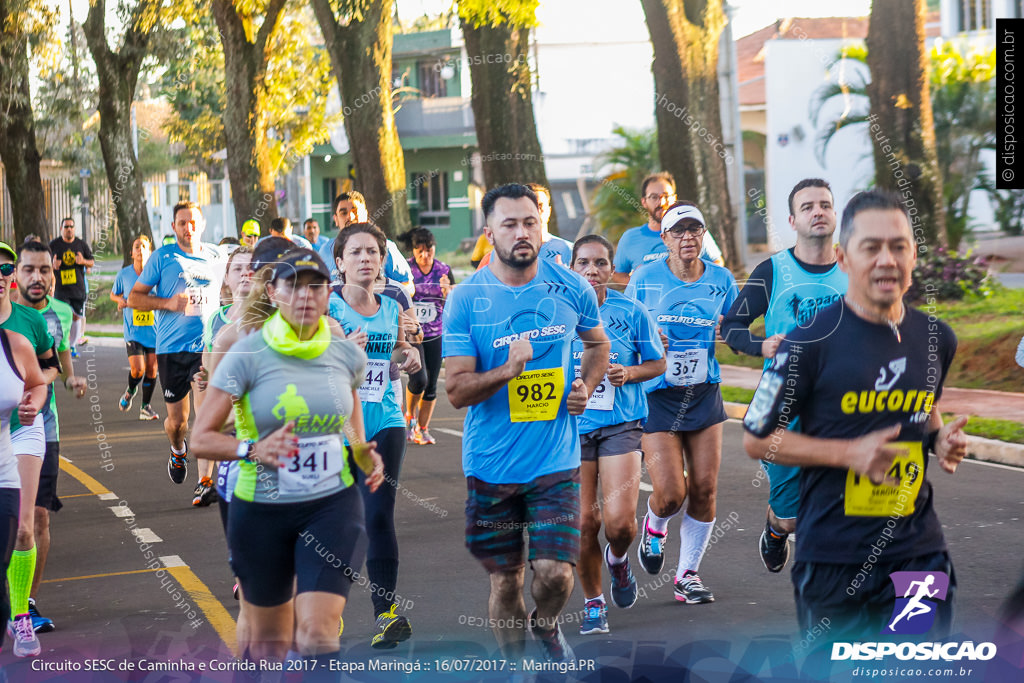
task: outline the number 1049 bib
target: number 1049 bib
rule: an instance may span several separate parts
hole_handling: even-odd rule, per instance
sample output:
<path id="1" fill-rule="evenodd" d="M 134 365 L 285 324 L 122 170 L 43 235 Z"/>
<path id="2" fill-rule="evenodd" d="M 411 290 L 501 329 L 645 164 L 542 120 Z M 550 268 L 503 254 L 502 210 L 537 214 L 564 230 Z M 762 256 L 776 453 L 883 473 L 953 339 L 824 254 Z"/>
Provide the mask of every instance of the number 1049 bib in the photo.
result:
<path id="1" fill-rule="evenodd" d="M 881 517 L 904 516 L 912 514 L 915 509 L 915 502 L 922 485 L 924 477 L 924 462 L 921 442 L 892 442 L 890 446 L 901 448 L 903 452 L 895 457 L 886 475 L 898 482 L 896 486 L 874 485 L 868 478 L 858 475 L 852 470 L 848 471 L 845 489 L 845 515 Z"/>
<path id="2" fill-rule="evenodd" d="M 563 400 L 564 392 L 564 373 L 561 367 L 523 372 L 508 383 L 508 396 L 511 422 L 547 421 L 555 419 Z"/>

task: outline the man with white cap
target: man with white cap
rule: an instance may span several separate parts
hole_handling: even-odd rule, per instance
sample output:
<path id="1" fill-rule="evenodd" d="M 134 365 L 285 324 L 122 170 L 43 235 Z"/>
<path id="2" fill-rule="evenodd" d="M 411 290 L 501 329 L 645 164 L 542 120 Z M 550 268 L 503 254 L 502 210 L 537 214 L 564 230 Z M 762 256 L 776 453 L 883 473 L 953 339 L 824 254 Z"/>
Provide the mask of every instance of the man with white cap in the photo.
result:
<path id="1" fill-rule="evenodd" d="M 642 439 L 643 456 L 653 487 L 641 531 L 638 553 L 641 565 L 650 575 L 662 572 L 669 520 L 686 506 L 680 525 L 681 547 L 674 585 L 676 600 L 688 604 L 714 602 L 714 594 L 703 585 L 697 571 L 713 529 L 725 412 L 720 390 L 721 372 L 715 356 L 716 327 L 738 294 L 731 272 L 700 257 L 707 224 L 698 207 L 690 202 L 676 202 L 664 213 L 660 230 L 668 256 L 636 271 L 625 293 L 643 304 L 655 319 L 666 351 L 666 372 L 644 383 L 648 401 L 648 416 Z"/>

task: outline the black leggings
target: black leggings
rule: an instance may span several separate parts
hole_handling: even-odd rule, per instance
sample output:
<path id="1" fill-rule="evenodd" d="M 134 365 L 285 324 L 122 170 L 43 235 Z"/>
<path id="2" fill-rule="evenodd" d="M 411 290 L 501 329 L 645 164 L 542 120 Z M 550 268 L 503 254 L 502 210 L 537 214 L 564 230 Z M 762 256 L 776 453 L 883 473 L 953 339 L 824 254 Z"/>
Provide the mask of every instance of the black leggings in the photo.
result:
<path id="1" fill-rule="evenodd" d="M 442 363 L 442 337 L 440 336 L 425 340 L 419 345 L 422 367 L 419 372 L 409 377 L 408 390 L 414 395 L 423 394 L 423 400 L 432 401 L 437 398 L 437 385 Z"/>
<path id="2" fill-rule="evenodd" d="M 406 433 L 403 427 L 384 428 L 368 440 L 376 441 L 376 449 L 381 455 L 384 467 L 384 480 L 375 493 L 370 493 L 365 483 L 365 475 L 359 469 L 359 484 L 364 506 L 366 531 L 369 541 L 366 566 L 370 581 L 377 586 L 371 595 L 374 611 L 374 617 L 389 610 L 394 600 L 397 583 L 399 556 L 394 517 L 396 498 L 399 485 L 398 481 L 406 447 Z"/>
<path id="3" fill-rule="evenodd" d="M 2 596 L 0 596 L 0 614 L 10 615 L 10 604 L 9 591 L 7 583 L 7 572 L 15 546 L 19 519 L 20 497 L 20 490 L 16 488 L 0 488 L 0 569 L 3 573 Z M 0 629 L 0 646 L 3 645 L 6 629 Z"/>

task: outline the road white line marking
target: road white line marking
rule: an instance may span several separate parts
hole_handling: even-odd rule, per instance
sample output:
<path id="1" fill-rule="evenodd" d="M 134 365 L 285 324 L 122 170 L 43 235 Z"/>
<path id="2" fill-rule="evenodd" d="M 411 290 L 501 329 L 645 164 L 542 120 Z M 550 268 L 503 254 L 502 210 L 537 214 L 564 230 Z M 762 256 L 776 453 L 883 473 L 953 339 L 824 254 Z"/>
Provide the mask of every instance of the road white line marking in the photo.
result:
<path id="1" fill-rule="evenodd" d="M 463 432 L 456 430 L 440 427 L 435 427 L 434 431 L 454 436 L 461 438 L 463 437 Z"/>
<path id="2" fill-rule="evenodd" d="M 115 516 L 121 518 L 134 517 L 133 511 L 127 506 L 119 506 L 113 506 L 110 508 Z"/>
<path id="3" fill-rule="evenodd" d="M 109 492 L 98 495 L 99 500 L 117 500 L 118 496 L 113 492 Z"/>
<path id="4" fill-rule="evenodd" d="M 162 556 L 158 559 L 163 563 L 164 567 L 170 568 L 171 567 L 182 567 L 187 566 L 185 562 L 177 555 L 172 555 L 168 556 Z"/>
<path id="5" fill-rule="evenodd" d="M 1024 472 L 1024 469 L 999 463 L 995 463 L 972 459 L 965 459 L 961 462 L 983 465 L 1012 471 L 1020 473 Z"/>
<path id="6" fill-rule="evenodd" d="M 162 539 L 154 532 L 149 528 L 139 528 L 131 530 L 139 542 L 144 543 L 153 543 L 162 542 Z"/>

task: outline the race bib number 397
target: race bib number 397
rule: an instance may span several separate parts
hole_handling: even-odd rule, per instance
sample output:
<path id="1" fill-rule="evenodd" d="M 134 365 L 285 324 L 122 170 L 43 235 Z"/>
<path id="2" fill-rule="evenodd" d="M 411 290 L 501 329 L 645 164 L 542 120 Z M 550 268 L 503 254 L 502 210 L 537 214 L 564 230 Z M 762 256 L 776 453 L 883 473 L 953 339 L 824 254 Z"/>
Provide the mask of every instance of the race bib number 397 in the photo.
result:
<path id="1" fill-rule="evenodd" d="M 523 372 L 508 383 L 508 396 L 511 422 L 547 421 L 555 419 L 564 397 L 564 373 L 561 367 Z"/>
<path id="2" fill-rule="evenodd" d="M 922 485 L 924 477 L 924 462 L 921 442 L 894 442 L 888 445 L 901 449 L 901 453 L 894 458 L 887 475 L 896 482 L 895 486 L 875 485 L 866 477 L 859 476 L 852 470 L 848 471 L 845 489 L 845 516 L 887 517 L 911 515 L 915 509 L 915 502 Z"/>

